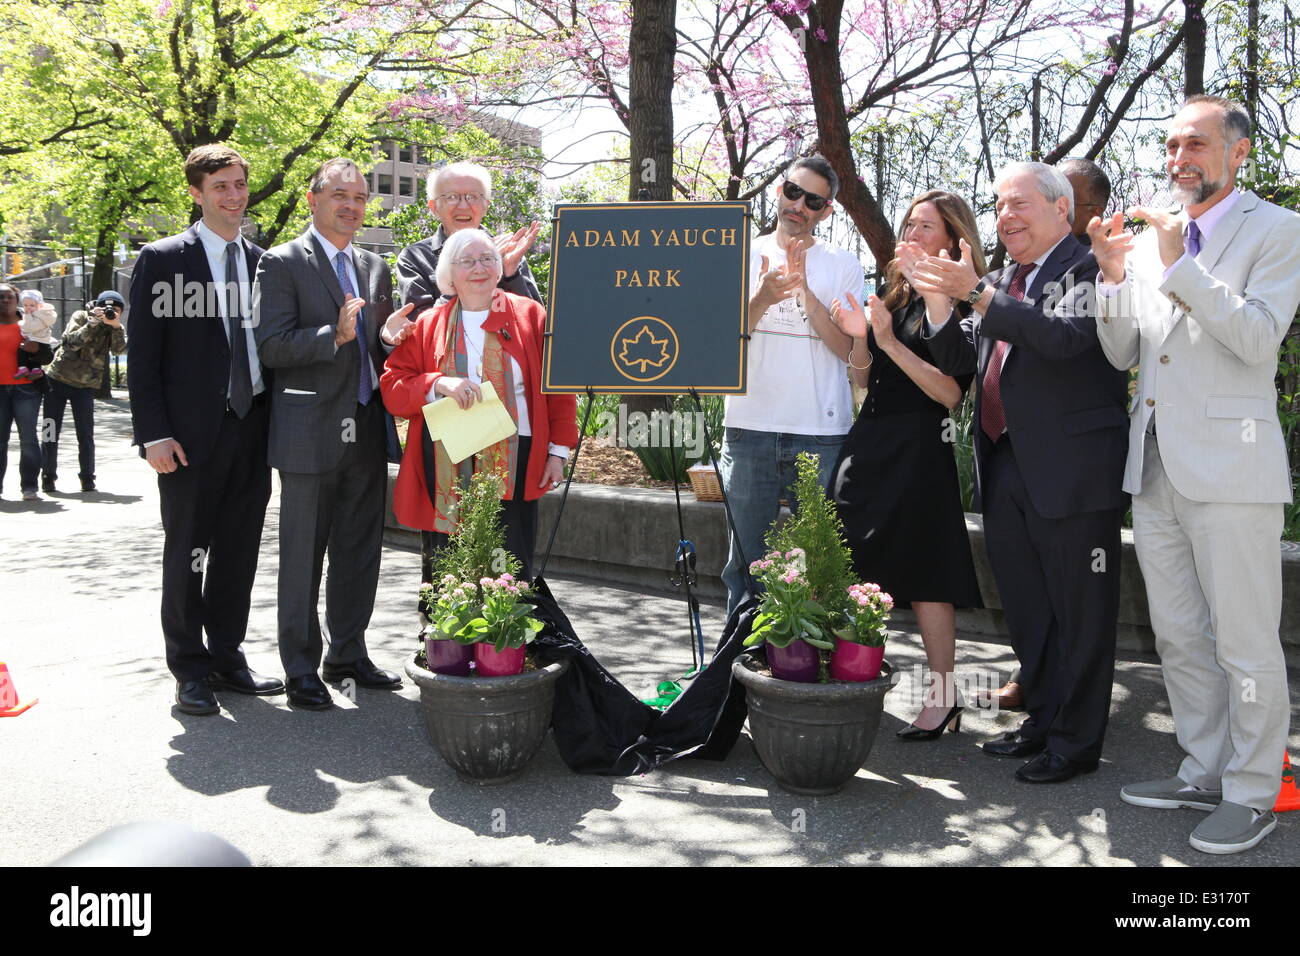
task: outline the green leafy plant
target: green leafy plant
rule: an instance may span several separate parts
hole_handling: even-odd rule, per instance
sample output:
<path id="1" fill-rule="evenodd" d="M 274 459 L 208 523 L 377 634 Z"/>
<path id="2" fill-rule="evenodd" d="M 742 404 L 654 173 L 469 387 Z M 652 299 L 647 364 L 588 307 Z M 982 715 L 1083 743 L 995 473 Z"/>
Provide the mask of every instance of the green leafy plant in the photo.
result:
<path id="1" fill-rule="evenodd" d="M 759 614 L 755 617 L 751 633 L 743 644 L 752 647 L 765 642 L 782 649 L 799 639 L 821 650 L 832 650 L 830 619 L 825 609 L 810 597 L 811 587 L 806 573 L 805 554 L 800 548 L 795 548 L 785 553 L 774 551 L 751 564 L 750 570 L 764 586 Z"/>
<path id="2" fill-rule="evenodd" d="M 819 481 L 819 456 L 803 452 L 796 457 L 797 476 L 794 488 L 793 515 L 784 525 L 775 526 L 767 533 L 766 542 L 769 551 L 785 553 L 798 548 L 806 555 L 806 574 L 812 598 L 834 617 L 843 615 L 849 604 L 848 588 L 857 583 L 853 573 L 851 553 L 844 542 L 842 523 Z"/>
<path id="3" fill-rule="evenodd" d="M 490 467 L 474 474 L 467 486 L 463 486 L 455 510 L 458 526 L 450 536 L 448 546 L 434 557 L 432 581 L 420 585 L 419 607 L 427 622 L 420 638 L 449 639 L 465 644 L 490 643 L 499 651 L 529 644 L 544 625 L 531 615 L 531 607 L 526 600 L 530 588 L 517 580 L 521 562 L 504 547 L 504 532 L 500 523 L 502 480 L 498 470 Z"/>
<path id="4" fill-rule="evenodd" d="M 524 601 L 528 589 L 514 580 L 513 575 L 505 574 L 496 579 L 484 577 L 478 583 L 478 590 L 482 600 L 479 615 L 468 622 L 466 638 L 456 637 L 464 643 L 479 643 L 492 644 L 498 653 L 508 648 L 517 648 L 532 642 L 543 626 L 541 621 L 531 616 L 531 606 Z"/>
<path id="5" fill-rule="evenodd" d="M 845 614 L 847 623 L 835 629 L 835 635 L 842 640 L 867 646 L 884 647 L 888 634 L 885 625 L 894 604 L 892 597 L 875 583 L 854 584 L 848 588 L 849 603 Z"/>

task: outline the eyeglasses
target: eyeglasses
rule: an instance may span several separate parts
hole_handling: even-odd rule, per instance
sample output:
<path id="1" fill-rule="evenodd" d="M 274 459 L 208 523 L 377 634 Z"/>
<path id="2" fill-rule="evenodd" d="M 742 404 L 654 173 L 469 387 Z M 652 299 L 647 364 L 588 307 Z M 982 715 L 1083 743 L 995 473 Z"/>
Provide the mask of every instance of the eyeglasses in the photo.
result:
<path id="1" fill-rule="evenodd" d="M 476 257 L 463 257 L 452 260 L 452 264 L 458 267 L 467 269 L 479 265 L 484 267 L 490 269 L 496 265 L 499 260 L 494 256 L 486 254 Z"/>
<path id="2" fill-rule="evenodd" d="M 782 191 L 785 197 L 792 202 L 796 202 L 803 197 L 806 208 L 811 211 L 819 211 L 826 207 L 830 199 L 808 191 L 790 181 L 786 180 L 783 184 Z"/>
<path id="3" fill-rule="evenodd" d="M 463 202 L 472 206 L 484 205 L 486 198 L 483 193 L 443 193 L 438 195 L 438 200 L 447 204 L 455 206 Z"/>

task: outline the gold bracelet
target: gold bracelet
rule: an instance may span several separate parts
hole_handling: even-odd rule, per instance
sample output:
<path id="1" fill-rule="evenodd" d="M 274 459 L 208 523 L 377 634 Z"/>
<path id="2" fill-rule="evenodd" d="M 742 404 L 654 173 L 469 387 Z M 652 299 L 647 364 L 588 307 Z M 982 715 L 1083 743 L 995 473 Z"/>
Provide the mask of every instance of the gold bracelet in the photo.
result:
<path id="1" fill-rule="evenodd" d="M 873 359 L 869 352 L 867 365 L 859 366 L 853 363 L 852 358 L 855 346 L 851 346 L 850 352 L 848 355 L 848 363 L 851 369 L 862 371 L 870 369 L 872 364 Z"/>

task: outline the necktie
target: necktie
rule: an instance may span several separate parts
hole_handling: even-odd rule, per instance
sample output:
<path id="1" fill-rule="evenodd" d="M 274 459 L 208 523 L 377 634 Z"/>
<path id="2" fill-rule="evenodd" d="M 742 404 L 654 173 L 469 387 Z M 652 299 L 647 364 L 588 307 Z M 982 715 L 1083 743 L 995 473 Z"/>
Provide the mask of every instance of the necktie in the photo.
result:
<path id="1" fill-rule="evenodd" d="M 996 444 L 1006 427 L 1005 412 L 1000 393 L 1000 374 L 1009 343 L 998 339 L 995 344 L 987 366 L 981 387 L 981 427 L 990 440 Z M 1025 278 L 1037 266 L 1033 262 L 1019 265 L 1007 293 L 1022 302 L 1026 292 Z"/>
<path id="2" fill-rule="evenodd" d="M 228 404 L 238 418 L 243 419 L 250 410 L 253 396 L 251 374 L 246 332 L 243 326 L 242 299 L 240 292 L 237 263 L 241 251 L 238 242 L 229 242 L 226 247 L 225 285 L 226 291 L 226 318 L 231 351 L 231 363 Z"/>
<path id="3" fill-rule="evenodd" d="M 371 398 L 373 390 L 370 366 L 366 352 L 365 343 L 364 308 L 356 314 L 356 342 L 359 368 L 358 403 L 366 406 Z M 354 297 L 355 291 L 345 265 L 345 252 L 340 252 L 335 256 L 336 274 L 345 297 Z"/>
<path id="4" fill-rule="evenodd" d="M 1185 247 L 1188 254 L 1194 258 L 1198 255 L 1202 247 L 1202 234 L 1197 224 L 1194 220 L 1189 220 L 1185 236 Z"/>

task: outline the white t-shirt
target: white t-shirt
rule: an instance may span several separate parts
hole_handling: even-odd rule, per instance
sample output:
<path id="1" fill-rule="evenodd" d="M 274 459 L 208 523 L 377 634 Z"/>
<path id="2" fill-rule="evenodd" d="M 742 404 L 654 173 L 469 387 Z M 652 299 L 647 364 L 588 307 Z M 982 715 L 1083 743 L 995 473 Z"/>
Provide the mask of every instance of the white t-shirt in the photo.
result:
<path id="1" fill-rule="evenodd" d="M 845 435 L 852 425 L 852 400 L 845 362 L 819 339 L 793 297 L 770 307 L 754 329 L 749 345 L 747 394 L 727 396 L 724 426 L 758 431 L 811 435 Z M 836 298 L 847 304 L 846 295 L 852 293 L 859 303 L 865 303 L 863 267 L 851 253 L 820 240 L 807 252 L 806 263 L 811 291 L 827 310 Z M 750 267 L 751 295 L 759 288 L 761 257 L 766 255 L 770 269 L 786 265 L 786 253 L 778 246 L 773 233 L 752 242 Z"/>

